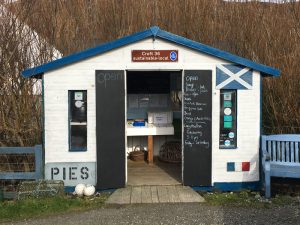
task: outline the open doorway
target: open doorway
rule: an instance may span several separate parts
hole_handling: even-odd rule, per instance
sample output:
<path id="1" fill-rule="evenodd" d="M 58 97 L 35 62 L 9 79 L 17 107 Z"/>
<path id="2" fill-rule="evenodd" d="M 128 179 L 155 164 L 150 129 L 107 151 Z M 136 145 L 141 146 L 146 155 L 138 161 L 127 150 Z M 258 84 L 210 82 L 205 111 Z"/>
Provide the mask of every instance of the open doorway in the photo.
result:
<path id="1" fill-rule="evenodd" d="M 126 150 L 127 160 L 127 185 L 173 185 L 182 183 L 182 82 L 182 71 L 127 71 L 126 76 L 126 88 L 127 106 L 126 110 L 127 124 L 127 146 Z"/>

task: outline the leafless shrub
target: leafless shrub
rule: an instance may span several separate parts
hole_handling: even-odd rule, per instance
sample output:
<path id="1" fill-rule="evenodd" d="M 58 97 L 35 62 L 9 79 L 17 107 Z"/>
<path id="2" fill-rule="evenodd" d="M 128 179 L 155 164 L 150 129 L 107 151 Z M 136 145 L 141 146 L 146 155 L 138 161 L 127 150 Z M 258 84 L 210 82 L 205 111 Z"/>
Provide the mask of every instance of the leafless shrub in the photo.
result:
<path id="1" fill-rule="evenodd" d="M 31 42 L 26 40 L 27 35 L 20 32 L 26 24 L 33 28 L 41 37 L 67 55 L 147 28 L 153 25 L 157 25 L 166 30 L 186 37 L 239 55 L 260 63 L 272 66 L 280 69 L 282 73 L 280 78 L 265 78 L 263 82 L 263 127 L 265 133 L 300 133 L 300 127 L 300 72 L 299 68 L 300 48 L 300 2 L 295 2 L 284 4 L 270 4 L 254 2 L 244 3 L 231 3 L 218 0 L 120 0 L 33 0 L 29 1 L 23 0 L 11 5 L 12 18 L 18 18 L 20 22 L 1 22 L 0 48 L 1 52 L 0 73 L 2 98 L 1 102 L 0 145 L 21 145 L 32 144 L 40 139 L 40 103 L 38 99 L 33 97 L 33 80 L 19 78 L 20 71 L 27 67 L 52 60 L 53 53 L 50 47 L 41 41 L 39 46 L 40 52 L 37 56 L 29 46 Z"/>
<path id="2" fill-rule="evenodd" d="M 45 40 L 38 37 L 37 33 L 30 29 L 21 18 L 25 15 L 28 15 L 31 6 L 29 0 L 27 6 L 19 10 L 5 1 L 0 6 L 0 94 L 0 146 L 22 146 L 33 145 L 41 140 L 40 136 L 41 124 L 41 103 L 40 92 L 36 84 L 37 80 L 33 79 L 25 79 L 20 76 L 20 72 L 26 68 L 46 62 L 53 58 L 53 52 Z"/>

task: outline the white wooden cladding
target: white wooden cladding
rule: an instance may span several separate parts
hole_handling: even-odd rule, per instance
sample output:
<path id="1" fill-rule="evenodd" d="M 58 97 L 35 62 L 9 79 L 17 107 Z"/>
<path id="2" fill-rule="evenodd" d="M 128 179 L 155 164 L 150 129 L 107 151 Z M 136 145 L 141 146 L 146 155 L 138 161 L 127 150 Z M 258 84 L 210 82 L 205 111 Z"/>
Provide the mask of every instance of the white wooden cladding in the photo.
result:
<path id="1" fill-rule="evenodd" d="M 259 167 L 258 169 L 259 155 L 260 121 L 260 83 L 261 75 L 256 71 L 253 72 L 253 88 L 250 90 L 238 90 L 237 104 L 238 108 L 237 121 L 237 149 L 231 150 L 219 150 L 220 98 L 220 90 L 215 90 L 216 82 L 216 67 L 220 64 L 231 63 L 214 57 L 194 51 L 191 49 L 158 39 L 153 42 L 152 37 L 108 52 L 104 54 L 100 55 L 45 73 L 44 77 L 45 125 L 45 149 L 46 147 L 45 159 L 46 163 L 53 162 L 96 162 L 96 129 L 95 70 L 137 70 L 141 71 L 146 70 L 166 70 L 170 71 L 179 70 L 212 70 L 212 164 L 212 182 L 231 182 L 254 181 L 259 180 Z M 87 90 L 88 101 L 87 118 L 87 152 L 69 152 L 68 141 L 68 90 Z M 131 61 L 131 51 L 135 49 L 178 49 L 179 53 L 179 61 L 176 63 L 135 63 Z M 237 162 L 240 161 L 245 161 L 253 163 L 257 165 L 254 169 L 247 173 L 236 173 L 232 174 L 227 172 L 227 162 Z M 162 137 L 154 137 L 154 155 L 158 154 L 159 147 L 163 144 L 165 138 L 170 141 L 173 137 Z M 136 144 L 130 144 L 131 138 L 128 137 L 128 149 L 130 150 Z M 145 138 L 135 139 L 139 142 L 144 143 Z"/>

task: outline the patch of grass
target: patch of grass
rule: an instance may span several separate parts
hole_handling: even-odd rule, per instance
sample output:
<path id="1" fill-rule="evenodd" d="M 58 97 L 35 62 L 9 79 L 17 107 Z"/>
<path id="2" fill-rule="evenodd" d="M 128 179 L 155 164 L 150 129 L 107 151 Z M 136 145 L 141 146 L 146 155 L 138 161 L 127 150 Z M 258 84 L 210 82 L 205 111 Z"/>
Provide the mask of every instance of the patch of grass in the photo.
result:
<path id="1" fill-rule="evenodd" d="M 108 197 L 110 193 L 101 193 L 98 197 L 81 198 L 75 197 L 68 195 L 60 197 L 47 198 L 39 199 L 29 199 L 17 201 L 7 201 L 0 203 L 0 222 L 12 221 L 31 218 L 43 216 L 47 216 L 55 214 L 60 214 L 66 212 L 76 211 L 80 211 L 95 208 L 102 207 L 105 201 Z"/>
<path id="2" fill-rule="evenodd" d="M 205 199 L 207 203 L 207 204 L 212 205 L 235 206 L 250 207 L 266 207 L 279 206 L 298 203 L 299 205 L 299 198 L 290 197 L 290 196 L 277 195 L 273 198 L 269 199 L 266 199 L 259 194 L 259 192 L 253 192 L 246 190 L 245 191 L 233 192 L 221 192 L 223 193 L 216 192 L 212 192 L 202 193 L 202 195 Z"/>

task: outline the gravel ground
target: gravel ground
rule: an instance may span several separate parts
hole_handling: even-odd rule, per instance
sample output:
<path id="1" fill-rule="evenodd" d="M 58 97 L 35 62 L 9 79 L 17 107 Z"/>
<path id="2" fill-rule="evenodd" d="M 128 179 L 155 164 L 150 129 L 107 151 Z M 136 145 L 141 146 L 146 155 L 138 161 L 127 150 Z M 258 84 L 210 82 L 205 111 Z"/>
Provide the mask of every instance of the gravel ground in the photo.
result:
<path id="1" fill-rule="evenodd" d="M 17 224 L 50 225 L 54 224 L 73 225 L 77 224 L 92 225 L 96 224 L 115 225 L 135 224 L 148 225 L 162 224 L 171 225 L 177 225 L 210 224 L 235 224 L 233 225 L 244 224 L 250 225 L 259 224 L 271 224 L 273 225 L 278 224 L 283 225 L 287 224 L 300 225 L 300 206 L 290 206 L 266 208 L 249 208 L 233 207 L 211 206 L 197 203 L 177 204 L 149 204 L 129 205 L 120 207 L 114 206 L 79 213 L 71 213 L 44 218 L 15 222 L 6 224 Z"/>

